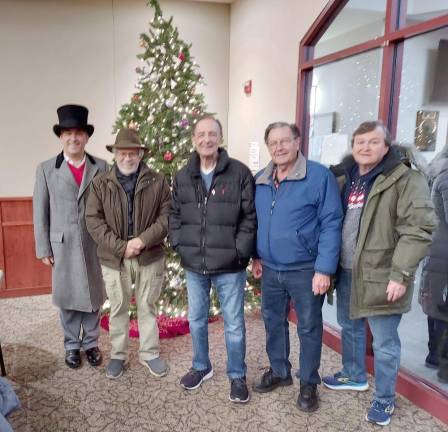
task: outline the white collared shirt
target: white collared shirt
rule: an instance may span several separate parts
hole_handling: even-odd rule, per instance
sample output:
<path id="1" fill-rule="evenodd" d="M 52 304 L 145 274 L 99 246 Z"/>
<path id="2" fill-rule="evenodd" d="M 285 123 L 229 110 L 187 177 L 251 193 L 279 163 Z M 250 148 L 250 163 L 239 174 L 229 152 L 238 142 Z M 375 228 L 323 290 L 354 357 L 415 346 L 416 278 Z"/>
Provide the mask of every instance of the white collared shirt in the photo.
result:
<path id="1" fill-rule="evenodd" d="M 86 155 L 84 153 L 84 156 L 81 162 L 77 163 L 76 163 L 73 161 L 64 153 L 64 158 L 67 163 L 77 168 L 78 168 L 84 164 L 86 159 Z"/>

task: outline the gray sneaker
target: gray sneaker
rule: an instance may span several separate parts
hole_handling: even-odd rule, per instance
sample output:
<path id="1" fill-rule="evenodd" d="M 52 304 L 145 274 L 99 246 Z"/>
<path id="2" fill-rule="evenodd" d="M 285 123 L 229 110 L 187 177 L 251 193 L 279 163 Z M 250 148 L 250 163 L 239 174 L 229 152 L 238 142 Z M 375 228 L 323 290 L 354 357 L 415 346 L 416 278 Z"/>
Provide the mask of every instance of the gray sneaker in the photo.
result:
<path id="1" fill-rule="evenodd" d="M 159 357 L 158 357 L 151 360 L 140 360 L 141 364 L 148 368 L 151 374 L 157 377 L 162 377 L 168 374 L 168 366 L 166 362 L 167 361 L 165 361 Z"/>
<path id="2" fill-rule="evenodd" d="M 106 377 L 112 379 L 116 379 L 120 378 L 123 374 L 125 361 L 124 360 L 116 359 L 111 359 L 106 369 Z"/>

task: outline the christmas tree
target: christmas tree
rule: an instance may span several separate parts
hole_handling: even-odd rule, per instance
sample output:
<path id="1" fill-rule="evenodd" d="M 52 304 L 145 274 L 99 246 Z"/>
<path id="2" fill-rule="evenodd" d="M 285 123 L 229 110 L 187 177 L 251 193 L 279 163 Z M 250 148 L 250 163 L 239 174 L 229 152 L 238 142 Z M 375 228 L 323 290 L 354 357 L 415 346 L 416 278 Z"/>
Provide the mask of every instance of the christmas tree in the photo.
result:
<path id="1" fill-rule="evenodd" d="M 164 19 L 158 0 L 149 0 L 148 5 L 154 9 L 154 17 L 150 22 L 148 34 L 140 34 L 140 45 L 144 50 L 138 57 L 142 64 L 136 68 L 138 79 L 135 92 L 130 101 L 122 106 L 114 127 L 114 132 L 124 127 L 136 129 L 142 141 L 149 149 L 146 162 L 150 167 L 165 175 L 170 182 L 177 171 L 185 165 L 193 150 L 191 139 L 192 128 L 197 118 L 206 113 L 206 108 L 203 95 L 198 92 L 198 87 L 204 83 L 196 63 L 190 54 L 191 46 L 180 39 L 178 30 L 173 24 L 173 18 Z M 165 285 L 159 303 L 159 314 L 177 318 L 186 316 L 187 304 L 185 282 L 185 277 L 176 254 L 167 248 L 166 255 Z M 258 300 L 258 294 L 249 286 L 246 293 L 247 306 L 250 310 Z M 213 295 L 210 314 L 216 315 L 220 312 L 217 299 Z M 136 305 L 131 305 L 130 316 L 136 317 Z"/>

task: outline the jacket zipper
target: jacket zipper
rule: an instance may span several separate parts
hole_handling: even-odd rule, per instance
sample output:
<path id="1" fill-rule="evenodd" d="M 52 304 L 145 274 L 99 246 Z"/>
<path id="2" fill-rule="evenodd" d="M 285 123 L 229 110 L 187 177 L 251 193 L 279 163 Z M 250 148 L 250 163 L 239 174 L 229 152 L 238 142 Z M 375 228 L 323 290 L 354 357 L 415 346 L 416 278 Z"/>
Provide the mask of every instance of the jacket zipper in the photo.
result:
<path id="1" fill-rule="evenodd" d="M 270 209 L 270 213 L 268 229 L 268 243 L 270 260 L 272 261 L 271 243 L 270 239 L 272 219 L 273 214 L 276 203 L 276 201 L 278 189 L 271 185 L 271 192 L 273 187 L 273 189 L 272 200 Z M 280 189 L 280 184 L 279 187 Z"/>
<path id="2" fill-rule="evenodd" d="M 216 182 L 216 178 L 214 173 L 212 180 L 209 190 L 206 194 L 204 194 L 205 190 L 202 179 L 201 177 L 200 182 L 198 186 L 198 191 L 200 194 L 200 189 L 202 186 L 202 194 L 204 197 L 204 203 L 202 211 L 201 230 L 202 230 L 201 247 L 202 254 L 203 272 L 204 276 L 207 272 L 205 257 L 205 242 L 206 224 L 206 220 L 207 206 L 211 191 L 214 189 Z"/>
<path id="3" fill-rule="evenodd" d="M 144 180 L 139 186 L 138 182 L 138 178 L 137 181 L 135 189 L 133 207 L 133 218 L 134 216 L 133 223 L 133 228 L 134 232 L 133 233 L 133 237 L 137 237 L 136 232 L 137 225 L 136 212 L 136 208 L 137 194 L 140 194 L 147 186 L 150 182 L 149 180 Z M 140 232 L 139 235 L 141 234 Z"/>

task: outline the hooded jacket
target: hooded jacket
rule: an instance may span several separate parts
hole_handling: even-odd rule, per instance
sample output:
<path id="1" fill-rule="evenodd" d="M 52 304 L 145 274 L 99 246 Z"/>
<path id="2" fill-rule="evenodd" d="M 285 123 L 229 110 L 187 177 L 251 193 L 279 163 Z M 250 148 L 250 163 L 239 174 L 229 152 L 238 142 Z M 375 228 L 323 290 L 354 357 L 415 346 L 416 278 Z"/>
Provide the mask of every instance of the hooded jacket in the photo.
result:
<path id="1" fill-rule="evenodd" d="M 429 251 L 428 256 L 424 262 L 419 295 L 419 300 L 425 313 L 431 317 L 448 322 L 448 302 L 446 295 L 448 276 L 448 156 L 443 158 L 440 158 L 431 165 L 429 171 L 433 180 L 431 196 L 439 223 L 433 234 L 432 241 Z"/>
<path id="2" fill-rule="evenodd" d="M 427 182 L 421 174 L 402 163 L 399 153 L 392 147 L 383 159 L 383 172 L 376 177 L 363 209 L 356 248 L 353 260 L 350 315 L 352 319 L 376 315 L 400 314 L 409 311 L 411 307 L 414 274 L 419 262 L 426 254 L 431 241 L 431 234 L 435 227 L 435 216 Z M 331 168 L 342 188 L 355 162 L 353 157 L 348 157 L 341 164 Z M 403 284 L 408 288 L 404 296 L 395 302 L 388 302 L 386 289 L 390 280 Z"/>

